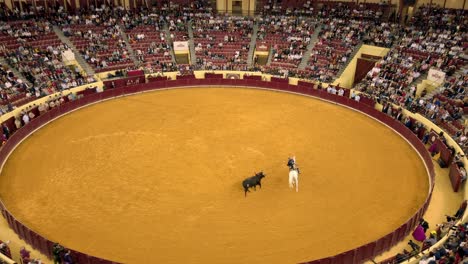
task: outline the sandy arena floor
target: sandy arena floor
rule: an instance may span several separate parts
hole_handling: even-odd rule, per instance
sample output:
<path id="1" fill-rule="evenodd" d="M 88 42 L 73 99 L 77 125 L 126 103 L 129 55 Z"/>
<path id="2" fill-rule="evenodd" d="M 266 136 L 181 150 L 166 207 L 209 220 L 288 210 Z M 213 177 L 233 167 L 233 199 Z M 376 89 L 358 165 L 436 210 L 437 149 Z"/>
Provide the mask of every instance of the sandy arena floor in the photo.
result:
<path id="1" fill-rule="evenodd" d="M 311 98 L 285 93 L 248 89 L 195 88 L 152 92 L 105 102 L 88 107 L 61 118 L 41 129 L 19 146 L 9 159 L 0 176 L 0 196 L 12 213 L 33 229 L 52 240 L 59 241 L 65 246 L 94 255 L 126 263 L 295 263 L 336 254 L 372 241 L 396 229 L 410 217 L 424 201 L 428 187 L 426 171 L 416 152 L 401 138 L 390 129 L 359 113 Z M 296 155 L 301 172 L 299 193 L 288 189 L 287 156 Z M 241 181 L 261 169 L 268 175 L 262 182 L 263 188 L 244 197 Z"/>

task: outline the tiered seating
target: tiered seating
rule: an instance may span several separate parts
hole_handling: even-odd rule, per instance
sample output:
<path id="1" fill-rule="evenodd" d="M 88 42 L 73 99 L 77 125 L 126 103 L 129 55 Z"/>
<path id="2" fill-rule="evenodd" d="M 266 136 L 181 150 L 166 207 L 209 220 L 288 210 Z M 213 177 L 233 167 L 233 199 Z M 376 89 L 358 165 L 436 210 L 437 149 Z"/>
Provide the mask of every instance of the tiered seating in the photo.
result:
<path id="1" fill-rule="evenodd" d="M 203 17 L 194 19 L 193 24 L 193 29 L 195 48 L 197 60 L 197 66 L 201 69 L 240 69 L 247 66 L 247 59 L 251 37 L 253 24 L 253 20 L 247 18 L 233 17 L 225 17 L 220 16 L 207 18 Z"/>
<path id="2" fill-rule="evenodd" d="M 309 43 L 315 28 L 315 23 L 312 19 L 281 16 L 274 16 L 272 17 L 266 17 L 260 21 L 257 45 L 265 44 L 268 46 L 272 47 L 273 56 L 270 67 L 279 67 L 292 69 L 297 68 Z"/>
<path id="3" fill-rule="evenodd" d="M 116 70 L 134 66 L 134 65 L 130 58 L 127 50 L 125 41 L 121 37 L 120 33 L 117 27 L 113 26 L 105 26 L 90 24 L 79 24 L 67 26 L 67 32 L 70 32 L 72 35 L 70 39 L 86 60 L 97 72 Z"/>
<path id="4" fill-rule="evenodd" d="M 363 39 L 363 42 L 366 44 L 390 48 L 400 37 L 401 25 L 394 23 L 390 23 L 375 21 L 375 23 L 371 22 L 371 26 L 366 28 L 366 34 Z"/>
<path id="5" fill-rule="evenodd" d="M 156 69 L 160 70 L 163 63 L 168 63 L 172 62 L 172 58 L 170 54 L 170 47 L 167 43 L 165 33 L 164 31 L 156 30 L 155 26 L 149 25 L 141 25 L 133 28 L 129 30 L 127 30 L 127 34 L 130 40 L 131 45 L 137 57 L 137 59 L 146 64 L 150 64 Z"/>
<path id="6" fill-rule="evenodd" d="M 162 7 L 160 7 L 161 13 L 165 16 L 181 18 L 190 16 L 190 17 L 208 14 L 212 14 L 212 13 L 215 8 L 210 0 L 173 0 L 169 1 L 165 0 L 161 1 Z"/>
<path id="7" fill-rule="evenodd" d="M 350 58 L 351 54 L 361 39 L 366 23 L 362 21 L 341 19 L 327 19 L 323 28 L 320 34 L 318 43 L 313 48 L 307 67 L 313 77 L 322 81 L 330 81 L 337 76 L 336 75 L 340 69 Z"/>
<path id="8" fill-rule="evenodd" d="M 284 0 L 282 1 L 264 1 L 258 6 L 264 17 L 270 15 L 305 15 L 309 16 L 314 15 L 323 18 L 342 18 L 373 21 L 374 20 L 380 20 L 380 18 L 392 8 L 390 4 L 378 3 L 359 3 L 344 1 L 345 2 L 333 1 L 312 1 L 290 0 Z"/>
<path id="9" fill-rule="evenodd" d="M 454 21 L 464 21 L 465 12 L 434 8 L 435 12 L 427 7 L 422 7 L 416 15 L 417 19 L 411 27 L 407 27 L 401 30 L 399 42 L 387 55 L 382 61 L 377 64 L 374 68 L 359 85 L 359 89 L 380 99 L 401 105 L 413 111 L 421 113 L 444 129 L 452 136 L 458 138 L 464 134 L 464 130 L 459 120 L 464 114 L 463 110 L 466 87 L 466 81 L 464 75 L 449 77 L 443 85 L 442 93 L 426 99 L 416 97 L 416 86 L 412 85 L 413 81 L 433 67 L 446 72 L 446 76 L 451 76 L 458 69 L 467 62 L 463 59 L 464 46 L 468 41 L 465 28 L 459 28 Z M 435 25 L 437 29 L 430 27 Z M 423 90 L 422 96 L 426 95 Z"/>
<path id="10" fill-rule="evenodd" d="M 3 114 L 11 111 L 13 107 L 23 104 L 25 100 L 30 99 L 26 95 L 27 85 L 20 79 L 6 66 L 2 65 L 0 68 L 0 113 Z"/>
<path id="11" fill-rule="evenodd" d="M 184 21 L 180 18 L 171 17 L 168 22 L 168 28 L 170 32 L 170 38 L 171 42 L 178 41 L 188 41 L 189 39 L 187 25 L 187 21 Z"/>
<path id="12" fill-rule="evenodd" d="M 39 21 L 14 21 L 0 24 L 1 36 L 3 43 L 2 52 L 9 64 L 27 78 L 30 82 L 34 84 L 34 87 L 28 87 L 25 83 L 13 76 L 8 76 L 5 80 L 5 89 L 2 90 L 2 100 L 0 103 L 3 106 L 9 105 L 3 110 L 11 111 L 13 107 L 21 105 L 43 96 L 88 82 L 79 72 L 74 72 L 63 64 L 61 53 L 69 48 L 58 39 L 58 36 L 52 31 L 52 27 L 49 22 Z"/>

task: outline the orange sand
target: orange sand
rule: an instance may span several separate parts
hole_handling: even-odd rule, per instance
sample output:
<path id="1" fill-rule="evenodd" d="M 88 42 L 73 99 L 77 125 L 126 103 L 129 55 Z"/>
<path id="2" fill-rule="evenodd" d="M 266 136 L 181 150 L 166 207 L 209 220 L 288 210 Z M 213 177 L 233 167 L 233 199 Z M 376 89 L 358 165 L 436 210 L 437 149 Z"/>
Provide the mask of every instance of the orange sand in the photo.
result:
<path id="1" fill-rule="evenodd" d="M 65 246 L 97 256 L 126 263 L 282 263 L 294 263 L 328 256 L 354 248 L 379 238 L 397 228 L 409 218 L 424 201 L 429 186 L 424 165 L 410 145 L 387 127 L 357 112 L 311 98 L 290 94 L 249 89 L 233 89 L 197 88 L 159 91 L 109 101 L 88 107 L 58 119 L 35 133 L 16 149 L 6 164 L 0 176 L 0 195 L 9 210 L 29 227 L 52 240 L 59 241 Z M 290 154 L 295 154 L 301 171 L 298 194 L 288 188 L 288 170 L 285 164 Z M 244 197 L 241 181 L 261 169 L 268 175 L 263 181 L 263 188 Z"/>

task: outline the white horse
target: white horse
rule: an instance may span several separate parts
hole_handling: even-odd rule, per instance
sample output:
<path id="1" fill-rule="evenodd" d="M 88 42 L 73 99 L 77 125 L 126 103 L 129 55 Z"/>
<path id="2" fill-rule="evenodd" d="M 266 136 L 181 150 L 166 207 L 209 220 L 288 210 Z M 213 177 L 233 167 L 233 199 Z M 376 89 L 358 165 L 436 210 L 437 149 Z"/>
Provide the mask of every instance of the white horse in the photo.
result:
<path id="1" fill-rule="evenodd" d="M 299 173 L 297 168 L 295 168 L 289 171 L 289 186 L 290 188 L 294 188 L 295 185 L 296 191 L 297 193 L 298 191 L 298 179 Z"/>

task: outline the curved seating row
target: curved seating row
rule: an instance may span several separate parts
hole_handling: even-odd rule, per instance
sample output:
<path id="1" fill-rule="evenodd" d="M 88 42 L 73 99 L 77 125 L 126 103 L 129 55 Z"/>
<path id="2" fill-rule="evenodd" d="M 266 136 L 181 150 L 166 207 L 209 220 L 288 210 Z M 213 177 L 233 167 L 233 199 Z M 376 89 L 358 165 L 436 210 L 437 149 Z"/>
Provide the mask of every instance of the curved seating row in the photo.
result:
<path id="1" fill-rule="evenodd" d="M 420 155 L 426 166 L 429 176 L 430 183 L 427 197 L 424 203 L 410 219 L 396 230 L 377 240 L 362 246 L 334 256 L 308 262 L 309 264 L 348 263 L 361 263 L 387 250 L 402 240 L 413 230 L 428 207 L 434 185 L 434 170 L 431 157 L 423 144 L 414 133 L 398 121 L 375 109 L 371 103 L 357 102 L 347 97 L 330 94 L 323 90 L 316 90 L 305 82 L 299 82 L 299 86 L 277 81 L 266 81 L 250 79 L 223 79 L 219 78 L 197 79 L 193 78 L 187 79 L 168 80 L 160 78 L 148 83 L 135 84 L 111 89 L 107 89 L 100 93 L 92 92 L 77 100 L 68 102 L 45 113 L 32 120 L 29 124 L 17 130 L 0 150 L 0 164 L 4 165 L 9 155 L 21 141 L 43 125 L 65 114 L 82 107 L 105 100 L 146 91 L 170 88 L 201 86 L 234 86 L 270 89 L 298 93 L 311 96 L 356 110 L 376 119 L 392 128 L 408 141 Z M 0 211 L 7 220 L 10 227 L 25 241 L 46 255 L 51 257 L 51 250 L 54 242 L 35 232 L 23 224 L 11 214 L 0 200 Z M 117 262 L 102 259 L 72 250 L 72 256 L 79 263 L 87 263 L 112 264 Z"/>

